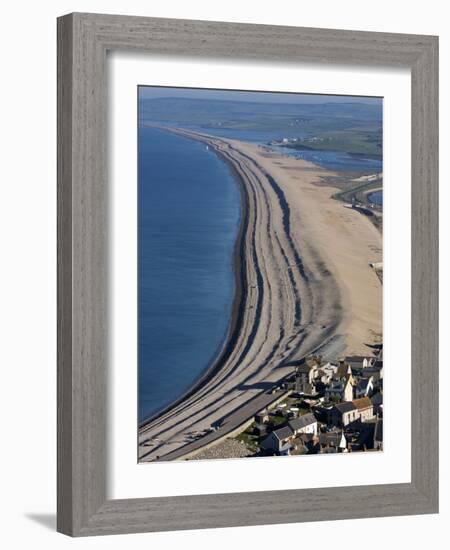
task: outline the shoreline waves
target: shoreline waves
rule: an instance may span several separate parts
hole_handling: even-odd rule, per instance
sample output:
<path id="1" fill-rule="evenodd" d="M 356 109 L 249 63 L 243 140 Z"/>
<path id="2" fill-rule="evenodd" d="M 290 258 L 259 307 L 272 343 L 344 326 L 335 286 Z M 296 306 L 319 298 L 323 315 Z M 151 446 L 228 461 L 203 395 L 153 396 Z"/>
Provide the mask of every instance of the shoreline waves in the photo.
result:
<path id="1" fill-rule="evenodd" d="M 341 351 L 357 351 L 351 337 L 352 317 L 363 324 L 359 287 L 356 301 L 347 282 L 342 277 L 342 267 L 347 261 L 359 277 L 368 252 L 362 249 L 362 263 L 357 257 L 353 263 L 345 245 L 333 247 L 333 228 L 324 223 L 324 235 L 317 234 L 319 219 L 314 226 L 314 217 L 325 213 L 338 230 L 337 240 L 344 234 L 351 240 L 348 224 L 359 226 L 358 243 L 372 251 L 376 260 L 378 244 L 381 254 L 381 243 L 376 242 L 376 233 L 371 232 L 369 222 L 355 213 L 343 212 L 342 205 L 331 205 L 329 189 L 311 185 L 316 179 L 330 173 L 308 162 L 265 153 L 253 145 L 181 129 L 162 129 L 203 142 L 231 167 L 238 182 L 242 200 L 241 223 L 234 251 L 236 289 L 227 339 L 218 358 L 183 396 L 148 420 L 141 423 L 139 430 L 139 462 L 180 458 L 202 447 L 207 440 L 219 439 L 244 422 L 274 397 L 266 392 L 293 371 L 292 362 L 322 347 L 329 341 Z M 374 343 L 368 339 L 381 331 L 381 289 L 376 288 L 378 281 L 369 280 L 376 295 L 369 309 L 369 316 L 378 311 L 380 323 L 366 322 L 363 342 Z M 359 286 L 367 287 L 367 280 L 374 276 L 367 265 Z M 337 265 L 333 260 L 333 250 L 338 255 Z M 318 198 L 325 201 L 318 205 Z"/>
<path id="2" fill-rule="evenodd" d="M 158 419 L 168 411 L 181 403 L 188 398 L 204 384 L 220 369 L 223 362 L 230 353 L 238 332 L 241 318 L 242 318 L 246 292 L 245 283 L 244 266 L 246 261 L 242 247 L 243 237 L 246 231 L 248 223 L 247 215 L 248 203 L 246 192 L 233 166 L 227 162 L 237 183 L 241 199 L 241 210 L 239 227 L 233 250 L 233 256 L 232 260 L 233 270 L 233 274 L 235 281 L 235 289 L 229 324 L 225 337 L 219 349 L 219 352 L 211 364 L 210 363 L 186 391 L 166 407 L 164 407 L 140 422 L 139 423 L 140 428 Z M 190 135 L 187 136 L 180 132 L 173 130 L 172 133 L 200 141 L 204 141 Z M 164 130 L 169 131 L 167 128 L 160 128 Z M 215 149 L 211 150 L 216 153 Z M 221 158 L 222 161 L 226 159 Z"/>

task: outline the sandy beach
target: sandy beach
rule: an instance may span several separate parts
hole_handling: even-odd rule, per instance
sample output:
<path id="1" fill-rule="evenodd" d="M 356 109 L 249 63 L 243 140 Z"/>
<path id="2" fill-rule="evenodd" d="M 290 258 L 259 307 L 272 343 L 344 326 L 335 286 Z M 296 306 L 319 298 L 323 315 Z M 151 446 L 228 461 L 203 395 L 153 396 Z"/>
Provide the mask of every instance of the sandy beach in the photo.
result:
<path id="1" fill-rule="evenodd" d="M 314 184 L 330 173 L 308 162 L 275 154 L 255 145 L 227 139 L 217 138 L 184 130 L 170 130 L 206 144 L 231 166 L 239 183 L 244 207 L 240 235 L 235 251 L 237 289 L 228 339 L 216 362 L 183 398 L 162 414 L 139 428 L 139 460 L 143 462 L 161 459 L 190 445 L 212 425 L 220 425 L 223 419 L 244 410 L 248 416 L 259 396 L 293 371 L 292 362 L 318 349 L 339 355 L 371 353 L 367 345 L 380 341 L 382 328 L 382 286 L 368 263 L 382 261 L 382 239 L 380 233 L 367 217 L 332 199 L 333 188 Z"/>

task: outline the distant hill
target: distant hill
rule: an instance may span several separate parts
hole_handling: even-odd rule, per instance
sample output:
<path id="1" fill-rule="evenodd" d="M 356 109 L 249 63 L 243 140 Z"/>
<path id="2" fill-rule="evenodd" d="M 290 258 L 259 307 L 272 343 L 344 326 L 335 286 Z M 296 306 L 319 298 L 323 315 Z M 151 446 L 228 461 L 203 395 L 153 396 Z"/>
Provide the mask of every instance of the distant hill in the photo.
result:
<path id="1" fill-rule="evenodd" d="M 265 132 L 271 131 L 292 136 L 321 138 L 321 142 L 292 145 L 296 148 L 333 149 L 358 154 L 362 153 L 380 156 L 382 148 L 382 112 L 381 101 L 371 104 L 352 101 L 341 103 L 328 102 L 320 103 L 278 103 L 171 97 L 141 99 L 139 114 L 141 123 L 149 122 L 200 127 L 206 130 L 221 129 L 258 131 Z"/>
<path id="2" fill-rule="evenodd" d="M 213 118 L 218 121 L 225 123 L 231 120 L 238 120 L 242 122 L 259 121 L 266 119 L 267 124 L 273 121 L 291 122 L 299 117 L 308 120 L 326 119 L 329 123 L 331 119 L 340 120 L 341 124 L 360 122 L 376 122 L 381 123 L 381 106 L 354 102 L 313 104 L 271 103 L 224 100 L 205 100 L 193 98 L 167 98 L 142 99 L 140 103 L 140 111 L 141 119 L 155 120 L 170 122 L 175 121 L 179 122 L 183 121 L 198 124 L 202 121 L 207 121 Z"/>

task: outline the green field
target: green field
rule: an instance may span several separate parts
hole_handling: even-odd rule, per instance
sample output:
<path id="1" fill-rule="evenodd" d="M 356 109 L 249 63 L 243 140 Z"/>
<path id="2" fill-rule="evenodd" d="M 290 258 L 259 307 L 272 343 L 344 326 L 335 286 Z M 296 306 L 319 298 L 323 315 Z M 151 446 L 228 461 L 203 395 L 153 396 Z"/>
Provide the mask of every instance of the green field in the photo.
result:
<path id="1" fill-rule="evenodd" d="M 286 136 L 298 139 L 296 143 L 291 143 L 286 146 L 298 149 L 314 149 L 343 151 L 357 155 L 362 154 L 380 157 L 382 149 L 382 109 L 379 103 L 370 104 L 353 101 L 346 103 L 270 103 L 243 101 L 184 98 L 176 97 L 158 97 L 142 100 L 139 114 L 141 123 L 148 122 L 202 128 L 206 131 L 215 129 L 228 130 L 253 131 L 278 133 L 280 137 Z"/>
<path id="2" fill-rule="evenodd" d="M 285 147 L 298 150 L 325 150 L 345 152 L 351 154 L 369 156 L 376 158 L 382 158 L 382 134 L 381 127 L 375 124 L 370 126 L 349 128 L 338 132 L 318 132 L 314 138 L 305 138 L 301 141 L 284 145 Z"/>

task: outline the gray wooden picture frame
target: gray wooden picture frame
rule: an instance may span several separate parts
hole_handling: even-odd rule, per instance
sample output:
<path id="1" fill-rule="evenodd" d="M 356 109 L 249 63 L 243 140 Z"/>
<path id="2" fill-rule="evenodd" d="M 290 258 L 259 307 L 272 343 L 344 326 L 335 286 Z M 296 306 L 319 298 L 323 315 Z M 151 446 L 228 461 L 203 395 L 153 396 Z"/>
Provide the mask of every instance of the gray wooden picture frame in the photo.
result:
<path id="1" fill-rule="evenodd" d="M 57 528 L 60 532 L 75 536 L 252 525 L 429 513 L 438 512 L 438 37 L 427 36 L 303 28 L 75 13 L 58 18 L 58 484 Z M 108 299 L 108 189 L 106 147 L 106 53 L 113 49 L 179 56 L 210 56 L 221 58 L 401 67 L 410 68 L 412 77 L 412 443 L 411 454 L 412 479 L 410 483 L 242 493 L 117 500 L 107 500 L 106 412 Z"/>

